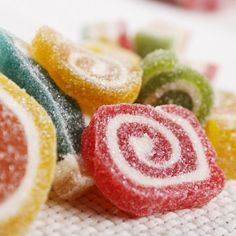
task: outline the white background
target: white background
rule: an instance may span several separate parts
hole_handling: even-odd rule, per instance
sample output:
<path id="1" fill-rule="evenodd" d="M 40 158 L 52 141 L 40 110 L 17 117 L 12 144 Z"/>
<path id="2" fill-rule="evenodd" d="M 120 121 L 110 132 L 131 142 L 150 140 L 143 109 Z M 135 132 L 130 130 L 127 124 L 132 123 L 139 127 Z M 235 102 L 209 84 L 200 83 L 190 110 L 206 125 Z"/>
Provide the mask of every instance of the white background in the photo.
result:
<path id="1" fill-rule="evenodd" d="M 212 61 L 217 63 L 221 66 L 215 86 L 231 90 L 236 90 L 236 0 L 222 0 L 225 4 L 224 8 L 220 11 L 216 13 L 194 12 L 173 7 L 169 5 L 153 0 L 56 0 L 41 0 L 37 1 L 29 0 L 0 0 L 0 27 L 4 28 L 27 41 L 31 40 L 35 32 L 41 25 L 46 24 L 55 28 L 74 40 L 79 40 L 79 30 L 84 24 L 99 21 L 109 21 L 126 20 L 133 31 L 152 21 L 166 21 L 187 29 L 192 31 L 191 40 L 186 52 L 186 56 L 193 59 L 207 61 Z"/>

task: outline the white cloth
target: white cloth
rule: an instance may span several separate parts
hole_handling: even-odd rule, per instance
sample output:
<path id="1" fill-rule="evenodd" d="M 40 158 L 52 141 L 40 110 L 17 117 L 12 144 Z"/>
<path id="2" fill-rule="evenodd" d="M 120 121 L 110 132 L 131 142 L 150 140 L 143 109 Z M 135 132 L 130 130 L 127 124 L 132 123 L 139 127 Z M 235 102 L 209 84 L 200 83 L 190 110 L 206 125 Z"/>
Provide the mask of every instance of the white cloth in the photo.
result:
<path id="1" fill-rule="evenodd" d="M 162 214 L 139 218 L 133 218 L 126 214 L 120 211 L 103 197 L 96 189 L 85 195 L 72 205 L 66 202 L 58 204 L 56 201 L 49 200 L 40 213 L 37 219 L 32 226 L 27 236 L 84 236 L 88 235 L 105 236 L 112 235 L 127 236 L 132 235 L 175 236 L 182 235 L 193 236 L 204 235 L 225 236 L 236 235 L 236 181 L 228 181 L 223 192 L 208 204 L 202 208 L 198 209 L 184 210 Z"/>

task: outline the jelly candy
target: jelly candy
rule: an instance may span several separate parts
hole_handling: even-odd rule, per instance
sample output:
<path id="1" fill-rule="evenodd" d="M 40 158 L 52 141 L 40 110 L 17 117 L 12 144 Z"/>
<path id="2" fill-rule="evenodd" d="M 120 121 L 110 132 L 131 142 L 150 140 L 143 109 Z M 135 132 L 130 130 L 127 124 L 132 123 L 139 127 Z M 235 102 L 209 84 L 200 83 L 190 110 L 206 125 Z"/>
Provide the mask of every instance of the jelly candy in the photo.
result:
<path id="1" fill-rule="evenodd" d="M 84 159 L 94 178 L 95 184 L 108 199 L 119 208 L 132 214 L 139 216 L 149 215 L 155 213 L 202 206 L 208 202 L 220 192 L 224 185 L 224 176 L 221 170 L 216 166 L 216 154 L 199 123 L 193 113 L 184 108 L 173 105 L 168 105 L 160 106 L 156 108 L 137 104 L 122 104 L 118 105 L 102 106 L 94 115 L 89 126 L 83 132 L 81 142 L 82 142 L 81 151 Z"/>
<path id="2" fill-rule="evenodd" d="M 131 39 L 128 36 L 126 24 L 123 22 L 99 22 L 99 23 L 87 25 L 87 26 L 83 28 L 82 36 L 85 40 L 89 40 L 100 41 L 106 43 L 110 43 L 118 45 L 124 48 L 132 50 L 131 49 L 133 48 Z"/>
<path id="3" fill-rule="evenodd" d="M 168 50 L 164 50 L 160 49 L 161 50 L 157 50 L 153 53 L 150 53 L 143 61 L 142 65 L 144 69 L 142 80 L 142 86 L 145 86 L 148 81 L 154 76 L 158 75 L 158 73 L 162 74 L 160 73 L 168 72 L 174 69 L 178 61 L 174 53 Z"/>
<path id="4" fill-rule="evenodd" d="M 162 68 L 158 65 L 164 64 L 166 60 L 163 60 L 159 54 L 166 54 L 165 50 L 161 51 L 157 50 L 150 54 L 144 59 L 143 64 L 144 75 L 143 80 L 146 81 L 143 85 L 137 101 L 138 102 L 144 104 L 150 104 L 154 106 L 165 104 L 175 104 L 180 105 L 194 112 L 198 119 L 203 122 L 205 118 L 208 114 L 212 105 L 213 99 L 212 90 L 208 82 L 204 77 L 204 76 L 193 70 L 185 66 L 177 64 L 169 71 L 165 70 L 164 69 L 162 73 Z M 171 65 L 174 65 L 175 61 L 173 59 Z M 159 55 L 158 57 L 154 56 L 157 54 Z M 168 59 L 171 60 L 171 57 Z"/>
<path id="5" fill-rule="evenodd" d="M 189 33 L 180 29 L 174 27 L 168 24 L 152 23 L 141 30 L 137 32 L 134 38 L 134 48 L 137 53 L 142 57 L 144 57 L 148 54 L 157 49 L 170 49 L 178 52 L 183 50 L 186 45 L 187 40 L 189 36 Z"/>
<path id="6" fill-rule="evenodd" d="M 133 53 L 117 47 L 100 43 L 88 43 L 82 46 L 75 45 L 69 41 L 64 40 L 62 36 L 50 28 L 45 26 L 40 29 L 33 40 L 31 50 L 34 58 L 47 69 L 50 75 L 61 89 L 66 93 L 77 100 L 84 112 L 88 114 L 92 113 L 100 106 L 104 104 L 123 103 L 131 103 L 137 98 L 141 84 L 142 71 L 139 58 Z"/>
<path id="7" fill-rule="evenodd" d="M 5 236 L 21 235 L 25 232 L 29 225 L 36 216 L 42 205 L 46 201 L 48 192 L 53 181 L 56 158 L 56 137 L 54 125 L 44 109 L 31 97 L 0 73 L 0 166 L 0 235 Z"/>
<path id="8" fill-rule="evenodd" d="M 217 159 L 219 165 L 225 173 L 227 178 L 232 179 L 236 179 L 236 95 L 230 92 L 226 92 L 220 91 L 216 93 L 216 102 L 209 117 L 208 118 L 206 124 L 206 130 L 207 134 L 215 149 L 218 155 L 218 161 Z"/>
<path id="9" fill-rule="evenodd" d="M 0 33 L 0 71 L 7 76 L 19 86 L 27 91 L 27 93 L 33 97 L 45 108 L 55 124 L 57 132 L 57 143 L 58 159 L 60 162 L 57 167 L 56 177 L 54 183 L 54 188 L 61 196 L 66 198 L 70 195 L 74 194 L 77 195 L 79 190 L 83 190 L 85 186 L 89 187 L 89 181 L 93 181 L 90 178 L 81 174 L 82 164 L 79 153 L 80 153 L 80 136 L 84 127 L 84 121 L 79 107 L 76 102 L 62 92 L 50 78 L 47 72 L 43 68 L 30 58 L 28 51 L 28 45 L 15 37 L 2 30 Z M 75 161 L 79 160 L 80 166 Z M 85 183 L 88 184 L 84 186 Z"/>

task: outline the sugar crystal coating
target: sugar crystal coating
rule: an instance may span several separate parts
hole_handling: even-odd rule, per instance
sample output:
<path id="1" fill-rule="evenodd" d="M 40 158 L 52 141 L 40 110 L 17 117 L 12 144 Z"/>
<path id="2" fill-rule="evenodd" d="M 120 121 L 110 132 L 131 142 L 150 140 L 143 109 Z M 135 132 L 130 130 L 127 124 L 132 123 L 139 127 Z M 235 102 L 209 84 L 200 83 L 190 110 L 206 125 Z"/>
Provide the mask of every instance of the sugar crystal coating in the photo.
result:
<path id="1" fill-rule="evenodd" d="M 63 162 L 57 168 L 60 173 L 56 175 L 57 177 L 54 183 L 54 189 L 66 198 L 67 198 L 69 193 L 72 194 L 74 186 L 78 190 L 83 177 L 87 178 L 86 173 L 85 176 L 81 176 L 82 163 L 80 157 L 80 137 L 85 124 L 79 107 L 75 100 L 65 95 L 57 86 L 45 70 L 30 57 L 28 49 L 28 45 L 19 39 L 3 30 L 0 30 L 0 71 L 9 77 L 13 81 L 39 102 L 47 111 L 54 123 L 57 131 L 57 142 L 58 160 Z M 75 159 L 75 161 L 71 161 L 76 165 L 73 169 L 77 168 L 77 176 L 76 181 L 74 180 L 73 184 L 67 184 L 68 189 L 68 193 L 66 194 L 62 187 L 70 177 L 72 171 L 66 167 L 69 158 Z M 81 185 L 81 191 L 85 187 Z M 76 164 L 77 159 L 80 165 Z M 89 187 L 91 183 L 86 186 Z"/>
<path id="2" fill-rule="evenodd" d="M 206 119 L 205 118 L 209 113 L 212 106 L 213 100 L 213 93 L 211 87 L 205 77 L 196 71 L 186 66 L 181 65 L 176 62 L 170 52 L 163 50 L 157 50 L 145 57 L 142 64 L 144 72 L 144 82 L 142 86 L 141 91 L 137 100 L 138 103 L 149 104 L 154 106 L 166 104 L 173 104 L 180 105 L 194 112 L 198 119 L 202 122 Z M 162 54 L 166 56 L 154 56 L 157 54 Z M 163 66 L 159 66 L 163 64 Z"/>
<path id="3" fill-rule="evenodd" d="M 207 134 L 215 149 L 218 155 L 217 161 L 219 165 L 222 169 L 228 179 L 236 179 L 236 94 L 230 92 L 222 91 L 216 91 L 216 100 L 213 108 L 211 113 L 206 122 L 206 126 L 205 126 Z"/>
<path id="4" fill-rule="evenodd" d="M 40 28 L 33 40 L 31 49 L 34 59 L 44 66 L 48 71 L 52 78 L 61 89 L 67 94 L 77 100 L 83 111 L 89 114 L 93 113 L 98 107 L 104 104 L 122 103 L 123 102 L 131 103 L 137 98 L 141 83 L 142 70 L 140 66 L 140 59 L 133 53 L 117 47 L 100 43 L 86 43 L 86 45 L 76 45 L 68 40 L 64 39 L 61 35 L 47 26 Z"/>
<path id="5" fill-rule="evenodd" d="M 89 125 L 84 131 L 82 135 L 82 155 L 94 178 L 95 183 L 104 195 L 119 208 L 132 214 L 139 216 L 149 215 L 158 212 L 162 212 L 186 208 L 199 207 L 205 204 L 217 195 L 222 189 L 224 185 L 224 176 L 221 170 L 219 170 L 216 164 L 216 154 L 199 123 L 193 114 L 189 111 L 175 105 L 170 105 L 160 106 L 156 108 L 137 104 L 134 105 L 123 104 L 119 105 L 102 106 L 94 115 Z"/>
<path id="6" fill-rule="evenodd" d="M 0 148 L 0 204 L 6 200 L 19 186 L 23 177 L 24 177 L 26 171 L 27 159 L 27 146 L 26 139 L 23 126 L 20 122 L 16 115 L 7 107 L 0 101 L 0 141 L 1 139 Z"/>
<path id="7" fill-rule="evenodd" d="M 56 161 L 56 135 L 54 125 L 44 109 L 31 97 L 24 91 L 0 73 L 0 136 L 1 140 L 0 147 L 0 235 L 8 236 L 17 235 L 23 235 L 39 211 L 43 203 L 45 202 L 53 180 Z"/>

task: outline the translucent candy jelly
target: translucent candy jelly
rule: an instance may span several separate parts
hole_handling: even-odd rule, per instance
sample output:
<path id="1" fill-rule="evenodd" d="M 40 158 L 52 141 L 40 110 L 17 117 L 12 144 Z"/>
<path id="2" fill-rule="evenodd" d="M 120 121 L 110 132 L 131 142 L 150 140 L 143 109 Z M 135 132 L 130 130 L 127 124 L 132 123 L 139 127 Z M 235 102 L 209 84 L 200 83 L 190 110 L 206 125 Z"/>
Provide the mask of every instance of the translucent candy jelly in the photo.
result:
<path id="1" fill-rule="evenodd" d="M 84 120 L 80 108 L 75 100 L 67 96 L 60 90 L 52 79 L 51 79 L 46 70 L 33 60 L 29 54 L 28 45 L 14 36 L 3 30 L 0 30 L 0 71 L 6 75 L 19 86 L 27 91 L 27 93 L 33 97 L 45 108 L 52 119 L 55 125 L 57 133 L 57 142 L 58 162 L 56 176 L 54 183 L 54 189 L 62 198 L 68 198 L 73 195 L 78 195 L 92 185 L 92 179 L 84 171 L 82 175 L 82 164 L 80 156 L 80 138 L 84 125 Z"/>
<path id="2" fill-rule="evenodd" d="M 202 123 L 204 121 L 206 116 L 208 115 L 213 102 L 213 98 L 211 86 L 204 76 L 196 71 L 188 67 L 178 63 L 173 53 L 167 50 L 157 50 L 145 56 L 142 65 L 144 71 L 142 87 L 137 101 L 138 103 L 149 104 L 155 106 L 166 104 L 174 104 L 182 106 L 192 111 Z"/>
<path id="3" fill-rule="evenodd" d="M 206 130 L 207 134 L 213 145 L 218 155 L 218 161 L 217 159 L 219 165 L 225 173 L 228 179 L 236 179 L 236 94 L 229 92 L 218 91 L 216 94 L 216 102 L 209 117 L 208 118 L 206 124 Z"/>
<path id="4" fill-rule="evenodd" d="M 186 208 L 199 207 L 204 205 L 221 192 L 224 185 L 224 176 L 221 170 L 216 166 L 216 154 L 199 123 L 193 113 L 181 107 L 174 105 L 170 105 L 160 106 L 156 108 L 150 106 L 122 104 L 124 105 L 118 105 L 102 106 L 94 115 L 89 125 L 84 131 L 82 135 L 82 156 L 93 176 L 96 185 L 107 198 L 119 208 L 134 215 L 141 216 L 150 215 L 154 213 L 170 211 Z"/>
<path id="5" fill-rule="evenodd" d="M 17 235 L 23 235 L 37 214 L 42 205 L 46 201 L 54 176 L 54 172 L 56 161 L 56 137 L 54 125 L 44 109 L 31 97 L 24 91 L 0 73 L 0 166 L 0 235 L 8 236 Z"/>
<path id="6" fill-rule="evenodd" d="M 100 43 L 89 43 L 82 46 L 76 45 L 68 40 L 64 39 L 61 35 L 50 28 L 45 26 L 39 29 L 32 43 L 31 51 L 35 60 L 47 69 L 52 78 L 63 91 L 70 96 L 76 99 L 85 113 L 90 114 L 94 112 L 98 107 L 105 104 L 122 103 L 132 103 L 137 98 L 141 84 L 142 71 L 139 58 L 133 53 L 117 47 Z"/>

